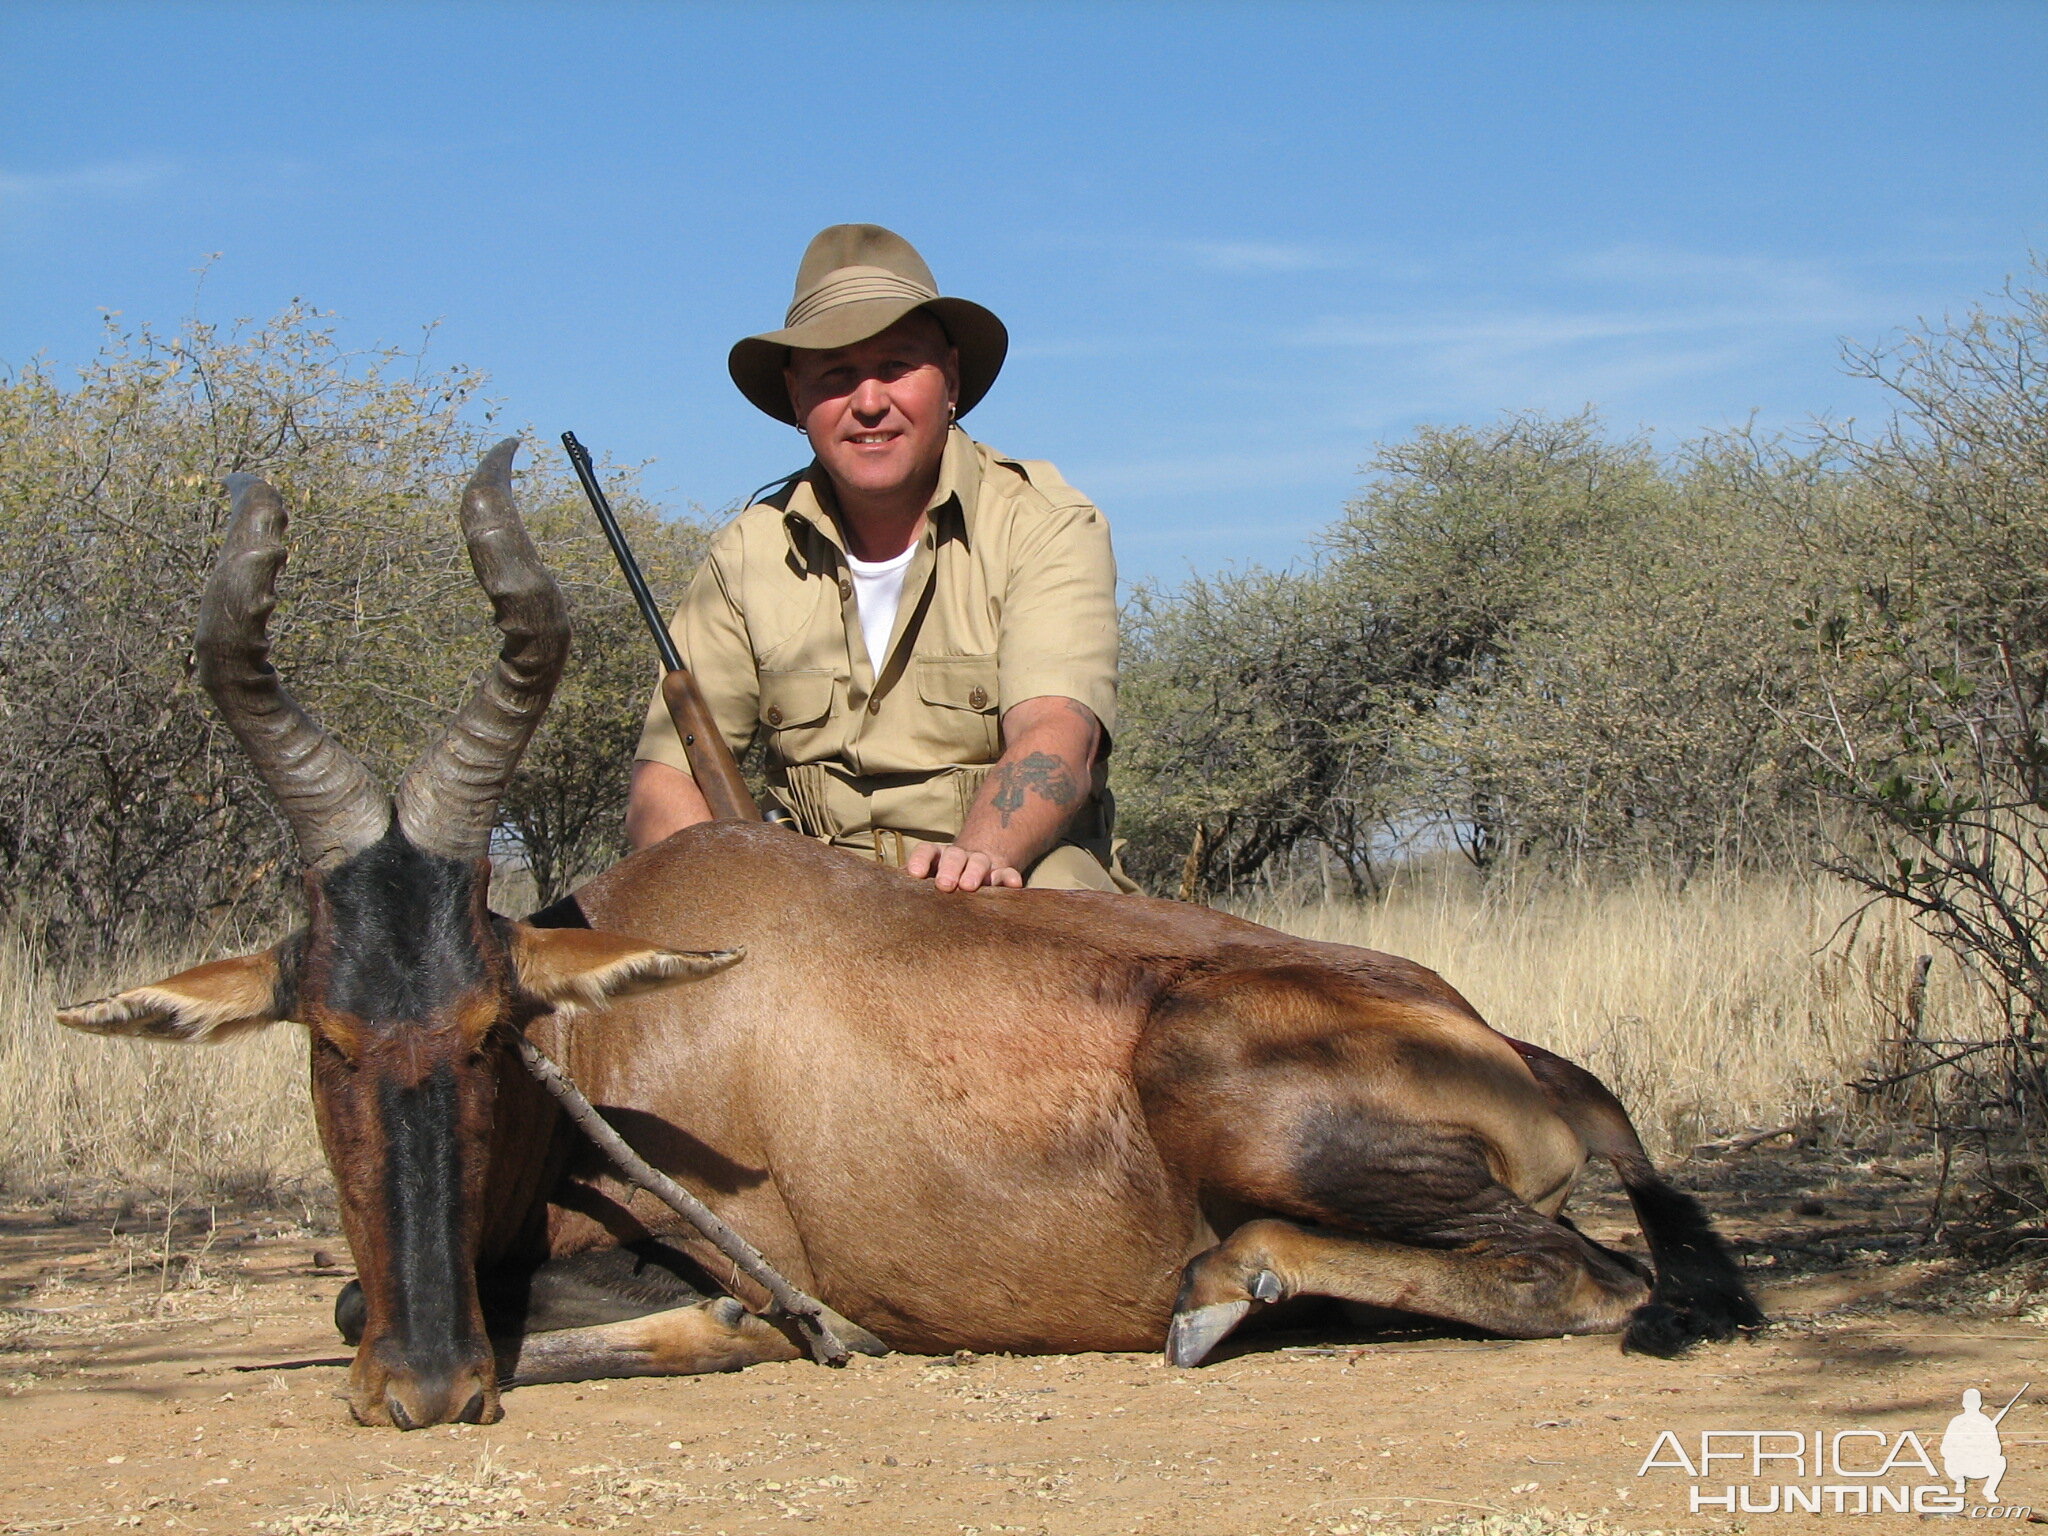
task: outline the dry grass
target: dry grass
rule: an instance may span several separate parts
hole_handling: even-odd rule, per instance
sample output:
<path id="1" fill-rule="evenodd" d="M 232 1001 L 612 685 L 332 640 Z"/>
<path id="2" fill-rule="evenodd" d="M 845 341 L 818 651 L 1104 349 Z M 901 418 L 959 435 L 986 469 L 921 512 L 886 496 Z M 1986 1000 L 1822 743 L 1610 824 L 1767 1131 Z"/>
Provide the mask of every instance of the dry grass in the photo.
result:
<path id="1" fill-rule="evenodd" d="M 1712 1137 L 1869 1109 L 1844 1084 L 1882 1061 L 1907 1012 L 1917 956 L 1935 954 L 1921 1011 L 1923 1036 L 1976 1039 L 1991 1025 L 1984 994 L 1895 909 L 1859 910 L 1856 894 L 1816 876 L 1701 880 L 1679 890 L 1648 881 L 1607 889 L 1477 887 L 1440 872 L 1398 886 L 1383 901 L 1249 912 L 1291 932 L 1406 955 L 1440 972 L 1502 1031 L 1560 1052 L 1600 1075 L 1627 1103 L 1653 1153 L 1668 1154 Z"/>
<path id="2" fill-rule="evenodd" d="M 295 1025 L 280 1025 L 215 1046 L 160 1044 L 79 1034 L 58 1026 L 53 1016 L 58 1005 L 171 974 L 205 956 L 164 950 L 108 959 L 86 971 L 59 975 L 19 933 L 0 932 L 0 1188 L 17 1193 L 100 1183 L 138 1188 L 163 1201 L 264 1193 L 323 1170 L 306 1091 L 305 1036 Z"/>
<path id="3" fill-rule="evenodd" d="M 1851 923 L 1856 898 L 1828 882 L 1791 877 L 1698 882 L 1678 892 L 1649 882 L 1609 890 L 1478 888 L 1441 873 L 1404 884 L 1382 902 L 1296 907 L 1252 913 L 1292 931 L 1407 955 L 1440 971 L 1501 1029 L 1561 1051 L 1600 1074 L 1627 1101 L 1652 1148 L 1663 1154 L 1711 1137 L 1856 1108 L 1843 1083 L 1879 1061 L 1905 1010 L 1916 956 L 1937 948 L 1896 914 L 1874 911 Z M 166 952 L 106 960 L 90 974 L 57 977 L 18 936 L 0 934 L 0 1181 L 15 1192 L 88 1181 L 144 1187 L 159 1198 L 244 1193 L 319 1174 L 321 1163 L 306 1099 L 303 1033 L 285 1024 L 214 1047 L 158 1045 L 72 1034 L 51 1019 L 58 1002 L 170 973 L 201 956 Z M 1944 958 L 1934 966 L 1923 1009 L 1925 1034 L 1953 1039 L 1983 1029 L 1980 996 Z"/>

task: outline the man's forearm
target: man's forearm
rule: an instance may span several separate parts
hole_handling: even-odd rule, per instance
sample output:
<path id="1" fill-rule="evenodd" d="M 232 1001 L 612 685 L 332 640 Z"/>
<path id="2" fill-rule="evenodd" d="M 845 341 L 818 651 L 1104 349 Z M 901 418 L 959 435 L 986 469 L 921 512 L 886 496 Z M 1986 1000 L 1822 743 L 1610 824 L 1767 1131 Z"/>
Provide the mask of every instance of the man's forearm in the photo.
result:
<path id="1" fill-rule="evenodd" d="M 632 765 L 625 829 L 630 848 L 636 852 L 661 841 L 686 826 L 712 819 L 711 810 L 694 778 L 666 764 L 642 759 Z"/>
<path id="2" fill-rule="evenodd" d="M 933 878 L 942 889 L 976 890 L 984 884 L 1020 886 L 1024 872 L 1055 846 L 1090 794 L 1102 733 L 1094 713 L 1071 698 L 1047 696 L 1021 701 L 1003 715 L 1005 750 L 975 798 L 958 836 L 951 845 L 923 845 L 914 850 L 906 868 L 915 876 Z"/>
<path id="3" fill-rule="evenodd" d="M 1067 743 L 1043 741 L 1043 732 L 1025 738 L 991 770 L 964 822 L 956 845 L 986 852 L 1000 865 L 1026 870 L 1056 844 L 1088 793 L 1087 766 Z"/>

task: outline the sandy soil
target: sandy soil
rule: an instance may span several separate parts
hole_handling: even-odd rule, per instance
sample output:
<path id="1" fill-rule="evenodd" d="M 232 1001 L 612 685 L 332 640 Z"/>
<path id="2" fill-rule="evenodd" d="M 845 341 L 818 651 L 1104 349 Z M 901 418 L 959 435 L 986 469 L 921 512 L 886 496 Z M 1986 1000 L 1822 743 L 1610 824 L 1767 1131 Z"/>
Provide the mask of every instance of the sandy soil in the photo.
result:
<path id="1" fill-rule="evenodd" d="M 430 1532 L 499 1530 L 759 1533 L 807 1523 L 832 1532 L 1066 1536 L 1333 1536 L 1513 1513 L 1484 1527 L 1509 1533 L 1767 1529 L 1848 1520 L 1854 1530 L 1925 1529 L 1915 1515 L 1690 1514 L 1683 1473 L 1637 1470 L 1666 1428 L 1696 1447 L 1700 1429 L 1914 1430 L 1931 1452 L 1966 1386 L 2000 1404 L 2030 1379 L 2048 1396 L 2048 1309 L 1957 1276 L 1913 1235 L 1924 1214 L 1916 1171 L 1867 1155 L 1761 1149 L 1679 1171 L 1724 1217 L 1778 1322 L 1764 1334 L 1674 1363 L 1626 1357 L 1605 1337 L 1517 1343 L 1422 1331 L 1330 1342 L 1286 1335 L 1250 1343 L 1191 1373 L 1139 1356 L 860 1360 L 842 1373 L 791 1363 L 726 1376 L 537 1387 L 510 1393 L 503 1423 L 402 1434 L 353 1428 L 337 1395 L 346 1363 L 327 1316 L 347 1269 L 342 1245 L 303 1221 L 261 1213 L 185 1213 L 167 1238 L 161 1212 L 0 1210 L 0 1531 Z M 2048 1411 L 2029 1396 L 2001 1424 L 2010 1465 L 2001 1501 L 2048 1509 Z M 1607 1241 L 1632 1232 L 1611 1192 L 1581 1202 L 1583 1224 Z"/>

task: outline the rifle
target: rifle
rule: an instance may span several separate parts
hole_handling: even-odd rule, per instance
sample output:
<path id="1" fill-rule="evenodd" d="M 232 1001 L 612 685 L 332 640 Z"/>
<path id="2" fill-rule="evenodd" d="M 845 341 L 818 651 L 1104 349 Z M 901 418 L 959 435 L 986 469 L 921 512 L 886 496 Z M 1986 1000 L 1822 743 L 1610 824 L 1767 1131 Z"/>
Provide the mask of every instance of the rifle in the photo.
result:
<path id="1" fill-rule="evenodd" d="M 679 734 L 696 783 L 715 818 L 760 822 L 763 816 L 692 675 L 688 672 L 596 475 L 588 452 L 571 431 L 562 433 L 561 440 L 584 491 L 598 519 L 660 653 L 665 672 L 661 687 L 662 699 Z"/>
<path id="2" fill-rule="evenodd" d="M 1991 1421 L 1994 1426 L 1998 1424 L 2031 1386 L 2031 1381 L 2022 1387 L 1997 1415 L 1993 1416 Z"/>

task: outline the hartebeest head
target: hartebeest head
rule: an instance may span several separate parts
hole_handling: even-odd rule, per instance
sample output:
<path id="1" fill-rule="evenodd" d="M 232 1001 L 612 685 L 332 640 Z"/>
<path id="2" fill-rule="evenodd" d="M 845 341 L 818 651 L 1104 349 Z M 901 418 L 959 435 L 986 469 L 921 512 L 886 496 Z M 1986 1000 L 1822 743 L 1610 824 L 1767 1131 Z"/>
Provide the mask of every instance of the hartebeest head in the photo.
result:
<path id="1" fill-rule="evenodd" d="M 313 1104 L 368 1312 L 351 1373 L 350 1404 L 360 1421 L 409 1427 L 499 1418 L 496 1368 L 478 1300 L 475 1271 L 497 1079 L 511 1036 L 541 1014 L 709 974 L 739 958 L 735 952 L 682 953 L 580 929 L 541 930 L 490 912 L 488 844 L 499 799 L 550 699 L 568 654 L 569 628 L 563 597 L 526 535 L 510 493 L 515 439 L 487 454 L 463 493 L 460 515 L 473 567 L 505 638 L 496 666 L 389 796 L 359 761 L 286 693 L 268 660 L 267 625 L 285 552 L 286 511 L 274 489 L 253 475 L 230 476 L 233 510 L 222 553 L 204 589 L 196 645 L 200 678 L 290 823 L 305 867 L 307 925 L 266 952 L 219 961 L 59 1013 L 72 1028 L 168 1041 L 212 1041 L 288 1018 L 310 1031 Z"/>

